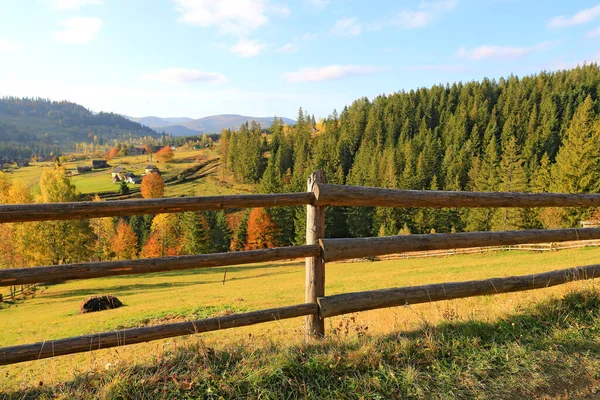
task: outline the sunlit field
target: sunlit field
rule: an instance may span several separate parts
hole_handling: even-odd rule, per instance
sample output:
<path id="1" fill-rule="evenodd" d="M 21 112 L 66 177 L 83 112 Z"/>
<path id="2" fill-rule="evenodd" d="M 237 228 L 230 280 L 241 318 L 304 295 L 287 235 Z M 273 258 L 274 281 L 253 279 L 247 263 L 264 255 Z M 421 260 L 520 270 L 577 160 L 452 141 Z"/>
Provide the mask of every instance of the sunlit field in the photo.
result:
<path id="1" fill-rule="evenodd" d="M 110 330 L 223 315 L 233 313 L 295 304 L 304 302 L 304 263 L 300 260 L 286 262 L 119 277 L 101 278 L 40 287 L 34 298 L 3 306 L 0 312 L 2 331 L 0 346 L 9 346 Z M 332 294 L 381 288 L 519 275 L 594 263 L 600 258 L 600 248 L 585 248 L 547 253 L 504 252 L 436 258 L 328 264 L 326 294 Z M 135 363 L 156 359 L 166 351 L 194 343 L 219 347 L 241 342 L 258 343 L 273 341 L 290 345 L 303 343 L 302 318 L 181 338 L 38 361 L 0 368 L 0 387 L 16 388 L 36 384 L 41 378 L 48 384 L 70 378 L 73 369 L 82 372 L 104 368 L 106 364 Z M 491 322 L 551 296 L 559 296 L 572 289 L 595 287 L 595 282 L 580 282 L 543 290 L 481 297 L 371 311 L 355 314 L 351 321 L 347 315 L 326 320 L 327 336 L 343 336 L 360 334 L 377 335 L 420 329 L 424 324 L 433 325 L 446 321 L 474 321 Z M 87 297 L 98 294 L 114 294 L 125 304 L 123 308 L 78 316 L 78 305 Z M 341 322 L 344 328 L 338 331 Z"/>
<path id="2" fill-rule="evenodd" d="M 72 173 L 71 181 L 81 194 L 90 194 L 106 192 L 118 192 L 120 188 L 119 183 L 112 183 L 111 172 L 114 167 L 121 165 L 138 176 L 142 176 L 145 172 L 145 165 L 154 164 L 161 170 L 162 175 L 165 180 L 176 176 L 184 170 L 191 167 L 197 163 L 196 157 L 206 160 L 217 158 L 218 154 L 215 149 L 187 150 L 177 149 L 174 153 L 174 159 L 168 163 L 160 163 L 154 159 L 150 161 L 147 155 L 137 156 L 117 157 L 109 161 L 110 168 L 95 170 L 81 174 L 77 173 L 77 166 L 91 166 L 92 159 L 64 163 L 65 168 Z M 207 174 L 202 179 L 173 184 L 168 184 L 165 188 L 165 197 L 187 195 L 213 195 L 250 192 L 252 189 L 251 185 L 237 184 L 231 173 L 216 165 L 208 169 Z M 8 168 L 5 172 L 14 180 L 20 180 L 30 187 L 34 194 L 39 193 L 39 179 L 44 168 L 53 168 L 53 162 L 33 162 L 28 166 L 17 168 Z M 130 189 L 138 189 L 139 185 L 129 184 Z"/>

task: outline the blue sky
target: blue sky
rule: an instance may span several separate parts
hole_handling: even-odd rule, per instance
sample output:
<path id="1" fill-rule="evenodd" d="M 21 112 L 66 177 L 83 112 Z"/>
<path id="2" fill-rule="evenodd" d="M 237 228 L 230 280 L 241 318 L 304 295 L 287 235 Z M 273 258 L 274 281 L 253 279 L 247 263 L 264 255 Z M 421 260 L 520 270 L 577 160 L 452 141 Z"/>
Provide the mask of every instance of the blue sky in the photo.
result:
<path id="1" fill-rule="evenodd" d="M 471 0 L 163 0 L 0 0 L 0 96 L 30 96 L 75 101 L 95 111 L 111 111 L 134 116 L 190 117 L 197 118 L 213 114 L 234 113 L 257 116 L 277 115 L 295 118 L 299 106 L 320 118 L 362 96 L 370 97 L 441 83 L 528 74 L 571 67 L 600 59 L 600 1 Z"/>

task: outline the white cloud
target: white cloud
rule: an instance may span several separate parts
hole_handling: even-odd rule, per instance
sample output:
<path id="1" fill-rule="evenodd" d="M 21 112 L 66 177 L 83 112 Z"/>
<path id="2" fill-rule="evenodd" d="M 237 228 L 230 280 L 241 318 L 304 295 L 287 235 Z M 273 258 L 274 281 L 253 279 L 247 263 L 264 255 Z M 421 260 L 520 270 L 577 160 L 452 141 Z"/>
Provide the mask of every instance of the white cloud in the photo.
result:
<path id="1" fill-rule="evenodd" d="M 67 10 L 78 9 L 85 6 L 90 5 L 103 5 L 105 0 L 50 0 L 50 5 L 54 8 L 62 10 Z"/>
<path id="2" fill-rule="evenodd" d="M 473 60 L 492 59 L 506 59 L 519 57 L 534 52 L 545 50 L 551 48 L 557 42 L 548 41 L 542 42 L 530 47 L 520 46 L 506 46 L 484 45 L 471 49 L 467 49 L 464 47 L 458 49 L 456 53 L 456 57 Z"/>
<path id="3" fill-rule="evenodd" d="M 257 40 L 241 39 L 234 46 L 230 48 L 230 51 L 238 56 L 246 58 L 255 56 L 261 53 L 266 46 L 267 45 Z"/>
<path id="4" fill-rule="evenodd" d="M 330 2 L 330 0 L 306 0 L 306 3 L 311 7 L 317 10 L 323 10 Z"/>
<path id="5" fill-rule="evenodd" d="M 286 16 L 290 14 L 289 8 L 284 5 L 263 0 L 172 0 L 179 15 L 179 21 L 181 22 L 204 27 L 216 27 L 223 33 L 238 35 L 245 35 L 250 33 L 268 22 L 268 15 L 273 14 L 281 16 Z"/>
<path id="6" fill-rule="evenodd" d="M 286 44 L 277 49 L 278 52 L 285 53 L 296 53 L 298 49 L 297 48 L 293 43 L 290 42 Z"/>
<path id="7" fill-rule="evenodd" d="M 554 17 L 549 20 L 546 27 L 553 28 L 563 28 L 583 24 L 591 21 L 599 17 L 600 17 L 600 5 L 598 5 L 593 7 L 579 11 L 570 17 L 563 16 L 563 15 Z"/>
<path id="8" fill-rule="evenodd" d="M 140 79 L 145 80 L 167 83 L 201 82 L 212 83 L 222 83 L 227 82 L 227 78 L 223 74 L 212 72 L 206 72 L 194 69 L 174 68 L 169 68 L 157 72 L 144 75 Z"/>
<path id="9" fill-rule="evenodd" d="M 386 68 L 370 66 L 350 65 L 329 65 L 331 66 L 319 67 L 306 67 L 294 72 L 288 72 L 283 74 L 283 77 L 289 82 L 296 83 L 325 81 L 342 79 L 347 77 L 368 75 L 387 70 Z"/>
<path id="10" fill-rule="evenodd" d="M 362 25 L 357 20 L 357 18 L 354 17 L 350 18 L 346 18 L 338 20 L 335 24 L 331 31 L 332 34 L 337 35 L 350 36 L 354 36 L 360 34 L 362 29 Z"/>
<path id="11" fill-rule="evenodd" d="M 594 29 L 587 32 L 585 36 L 587 37 L 585 38 L 593 38 L 600 37 L 600 27 L 598 27 Z"/>
<path id="12" fill-rule="evenodd" d="M 73 17 L 61 22 L 63 29 L 59 31 L 54 32 L 52 36 L 55 41 L 71 44 L 82 44 L 87 43 L 96 38 L 103 25 L 103 21 L 99 18 L 93 17 Z"/>
<path id="13" fill-rule="evenodd" d="M 422 1 L 417 9 L 406 9 L 399 11 L 396 15 L 389 19 L 383 20 L 368 26 L 370 30 L 378 30 L 388 26 L 395 26 L 404 29 L 414 29 L 426 27 L 440 19 L 442 15 L 456 8 L 458 0 L 433 0 L 431 1 Z"/>
<path id="14" fill-rule="evenodd" d="M 12 52 L 17 50 L 23 47 L 24 46 L 20 43 L 15 42 L 7 39 L 0 38 L 0 53 L 5 52 Z"/>

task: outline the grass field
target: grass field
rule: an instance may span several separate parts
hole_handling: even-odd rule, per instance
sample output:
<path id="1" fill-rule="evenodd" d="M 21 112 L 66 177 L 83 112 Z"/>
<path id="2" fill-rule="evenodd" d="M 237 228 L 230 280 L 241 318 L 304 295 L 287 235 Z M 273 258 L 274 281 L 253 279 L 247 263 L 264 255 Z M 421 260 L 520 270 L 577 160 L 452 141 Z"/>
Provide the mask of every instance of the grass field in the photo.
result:
<path id="1" fill-rule="evenodd" d="M 172 369 L 174 360 L 185 359 L 188 364 L 201 361 L 188 359 L 209 347 L 224 357 L 257 357 L 256 362 L 267 363 L 260 368 L 278 369 L 268 361 L 274 352 L 285 354 L 279 361 L 288 362 L 292 351 L 307 352 L 320 360 L 317 366 L 329 374 L 335 374 L 336 352 L 354 351 L 357 363 L 370 363 L 367 345 L 385 345 L 384 338 L 402 332 L 420 332 L 413 340 L 422 344 L 432 340 L 426 332 L 445 323 L 495 326 L 502 320 L 531 309 L 536 304 L 553 296 L 558 297 L 575 289 L 594 290 L 595 282 L 580 282 L 543 290 L 474 298 L 372 311 L 327 320 L 326 327 L 329 340 L 324 344 L 306 346 L 303 342 L 302 320 L 298 319 L 188 337 L 165 340 L 131 346 L 32 362 L 0 368 L 0 388 L 14 390 L 31 388 L 41 381 L 55 394 L 66 389 L 62 382 L 69 381 L 74 391 L 90 377 L 119 381 L 132 391 L 134 383 L 123 381 L 125 375 L 144 368 L 161 368 L 158 364 L 168 359 Z M 285 262 L 227 268 L 227 279 L 223 285 L 225 267 L 205 270 L 161 273 L 152 275 L 105 278 L 59 284 L 41 288 L 35 297 L 0 310 L 2 325 L 1 346 L 21 344 L 107 330 L 217 315 L 301 303 L 304 296 L 304 271 L 302 262 Z M 456 256 L 446 258 L 327 264 L 327 294 L 389 287 L 519 275 L 594 263 L 600 258 L 600 248 L 587 248 L 540 254 L 507 252 Z M 79 304 L 87 296 L 109 292 L 119 297 L 126 306 L 115 310 L 82 315 L 77 314 Z M 417 382 L 425 372 L 409 358 L 398 360 L 393 373 L 414 374 L 413 381 Z M 540 354 L 524 355 L 518 336 L 505 344 L 511 348 L 506 357 L 520 357 L 522 363 L 529 363 Z M 238 360 L 233 365 L 221 366 L 223 373 L 252 374 L 239 370 Z M 164 398 L 174 398 L 172 376 L 162 384 L 169 388 Z M 108 363 L 120 367 L 106 376 L 100 375 Z M 600 325 L 600 320 L 593 322 L 574 321 L 584 327 Z M 220 382 L 231 386 L 233 377 L 223 375 Z M 504 373 L 516 373 L 529 366 L 524 364 Z M 600 352 L 585 343 L 588 356 Z M 540 383 L 553 378 L 538 372 Z M 457 359 L 453 363 L 485 361 Z M 71 382 L 73 371 L 81 378 Z M 378 393 L 372 381 L 367 385 Z M 197 350 L 184 352 L 190 345 Z M 318 386 L 308 390 L 315 395 Z M 264 398 L 276 398 L 280 395 L 269 395 Z M 587 360 L 595 366 L 597 359 Z"/>
<path id="2" fill-rule="evenodd" d="M 148 160 L 147 156 L 136 156 L 118 157 L 108 162 L 112 167 L 108 169 L 94 170 L 88 173 L 80 174 L 76 173 L 77 166 L 91 165 L 91 160 L 86 160 L 64 163 L 65 167 L 73 173 L 71 180 L 81 194 L 90 194 L 102 192 L 119 191 L 119 183 L 112 183 L 110 173 L 113 167 L 120 165 L 124 166 L 127 170 L 141 176 L 145 173 L 144 167 L 148 164 L 158 165 L 164 179 L 168 179 L 179 174 L 183 170 L 192 166 L 196 156 L 202 155 L 207 160 L 218 156 L 215 149 L 203 149 L 201 150 L 175 150 L 173 163 L 160 163 Z M 165 197 L 187 195 L 214 195 L 252 192 L 252 186 L 236 183 L 231 174 L 219 166 L 211 175 L 199 181 L 191 181 L 180 184 L 165 186 Z M 37 162 L 25 167 L 18 168 L 7 172 L 14 180 L 20 180 L 29 186 L 34 194 L 39 194 L 39 179 L 44 168 L 52 168 L 53 164 L 49 162 Z M 130 188 L 138 188 L 139 185 L 130 184 Z"/>

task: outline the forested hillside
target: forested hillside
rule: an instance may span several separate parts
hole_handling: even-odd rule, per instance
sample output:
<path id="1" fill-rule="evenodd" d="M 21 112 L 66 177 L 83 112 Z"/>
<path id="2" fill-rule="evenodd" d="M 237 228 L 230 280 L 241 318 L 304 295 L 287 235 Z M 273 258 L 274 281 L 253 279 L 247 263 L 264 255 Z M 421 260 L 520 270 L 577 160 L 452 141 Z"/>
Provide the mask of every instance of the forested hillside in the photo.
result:
<path id="1" fill-rule="evenodd" d="M 58 102 L 42 99 L 33 99 L 8 97 L 0 99 L 0 157 L 15 158 L 28 158 L 33 155 L 46 156 L 50 153 L 57 154 L 65 150 L 70 150 L 70 145 L 76 142 L 87 141 L 94 141 L 101 144 L 112 139 L 121 139 L 129 137 L 157 136 L 156 132 L 150 129 L 117 114 L 109 113 L 102 113 L 95 114 L 80 105 L 64 101 Z"/>
<path id="2" fill-rule="evenodd" d="M 308 114 L 300 110 L 297 124 L 289 129 L 276 119 L 270 129 L 272 136 L 269 141 L 261 138 L 259 126 L 244 126 L 237 132 L 224 132 L 221 142 L 221 152 L 229 167 L 241 180 L 257 182 L 262 192 L 304 191 L 307 177 L 314 169 L 324 169 L 329 183 L 409 189 L 475 191 L 600 192 L 600 135 L 598 90 L 600 86 L 600 70 L 596 63 L 566 71 L 546 72 L 522 78 L 514 77 L 437 86 L 377 97 L 372 102 L 365 98 L 358 99 L 339 113 L 334 112 L 320 124 L 318 134 Z M 578 225 L 580 220 L 589 216 L 582 211 L 500 209 L 444 210 L 369 208 L 329 208 L 327 215 L 327 235 L 333 237 L 387 235 L 402 233 L 448 232 L 470 230 L 497 230 Z M 283 244 L 304 242 L 304 208 L 290 209 L 272 209 L 270 213 L 278 228 L 279 239 Z"/>

